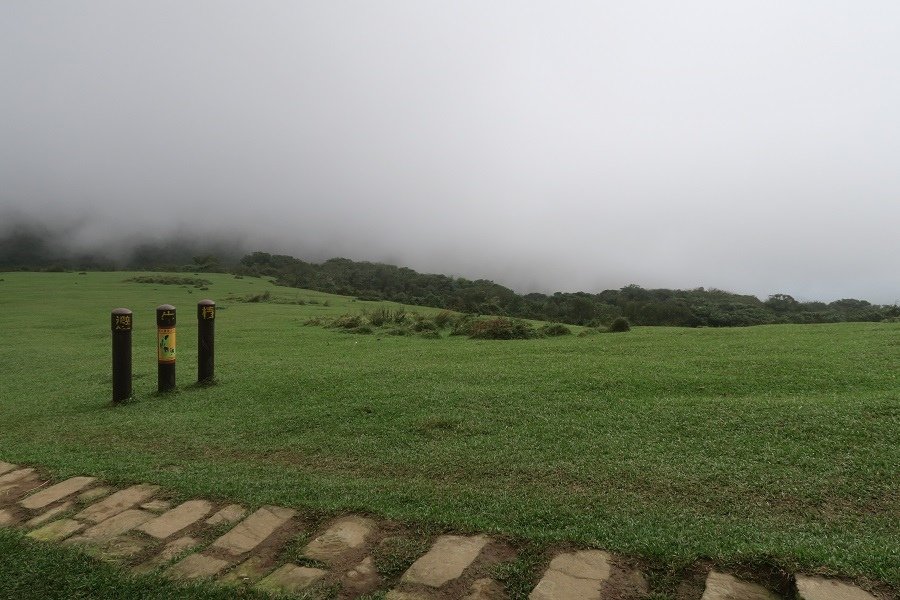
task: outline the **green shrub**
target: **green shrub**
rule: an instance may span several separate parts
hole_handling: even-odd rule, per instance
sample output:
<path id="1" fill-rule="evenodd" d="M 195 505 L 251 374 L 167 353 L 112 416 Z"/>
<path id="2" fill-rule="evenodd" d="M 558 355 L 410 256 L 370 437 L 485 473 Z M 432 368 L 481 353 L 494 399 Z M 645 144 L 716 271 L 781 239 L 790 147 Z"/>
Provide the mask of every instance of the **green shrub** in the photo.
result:
<path id="1" fill-rule="evenodd" d="M 532 326 L 523 321 L 500 317 L 492 318 L 474 321 L 471 326 L 471 330 L 470 337 L 474 339 L 527 339 L 536 337 L 537 333 Z"/>
<path id="2" fill-rule="evenodd" d="M 440 333 L 436 330 L 427 330 L 423 331 L 419 334 L 420 337 L 428 339 L 441 339 Z"/>
<path id="3" fill-rule="evenodd" d="M 268 302 L 271 298 L 271 292 L 267 290 L 261 293 L 248 295 L 245 300 L 246 302 L 251 303 Z"/>
<path id="4" fill-rule="evenodd" d="M 471 335 L 471 329 L 474 319 L 472 315 L 468 314 L 455 316 L 451 321 L 451 327 L 450 336 L 463 335 L 467 336 Z"/>
<path id="5" fill-rule="evenodd" d="M 430 331 L 435 332 L 439 329 L 437 325 L 432 321 L 423 319 L 418 319 L 413 323 L 411 327 L 412 331 L 421 333 Z"/>
<path id="6" fill-rule="evenodd" d="M 378 327 L 383 326 L 384 324 L 392 322 L 393 318 L 392 311 L 387 308 L 381 307 L 366 315 L 371 324 Z"/>
<path id="7" fill-rule="evenodd" d="M 406 328 L 402 327 L 398 327 L 389 330 L 385 333 L 388 335 L 399 336 L 405 336 L 410 335 L 410 331 Z"/>
<path id="8" fill-rule="evenodd" d="M 349 333 L 362 334 L 372 334 L 375 330 L 369 325 L 364 324 L 357 327 L 349 328 L 344 331 Z"/>
<path id="9" fill-rule="evenodd" d="M 618 317 L 611 323 L 608 329 L 609 332 L 626 332 L 630 330 L 630 324 L 628 320 L 624 317 Z"/>
<path id="10" fill-rule="evenodd" d="M 352 315 L 346 314 L 338 317 L 328 325 L 328 327 L 349 329 L 356 328 L 364 324 L 361 315 Z"/>
<path id="11" fill-rule="evenodd" d="M 453 317 L 453 314 L 449 311 L 445 310 L 433 316 L 433 320 L 439 329 L 443 329 L 449 324 Z"/>
<path id="12" fill-rule="evenodd" d="M 557 323 L 544 325 L 540 330 L 541 334 L 552 337 L 568 335 L 573 334 L 570 328 L 563 324 Z"/>

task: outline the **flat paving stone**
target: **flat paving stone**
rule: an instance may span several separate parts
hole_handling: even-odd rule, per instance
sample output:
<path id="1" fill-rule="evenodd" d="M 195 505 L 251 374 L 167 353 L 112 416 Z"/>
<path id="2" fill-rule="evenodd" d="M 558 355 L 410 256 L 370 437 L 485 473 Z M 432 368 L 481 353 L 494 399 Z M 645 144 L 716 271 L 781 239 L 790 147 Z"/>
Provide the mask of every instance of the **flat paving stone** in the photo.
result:
<path id="1" fill-rule="evenodd" d="M 18 465 L 13 464 L 1 461 L 0 462 L 0 476 L 10 471 L 17 469 Z"/>
<path id="2" fill-rule="evenodd" d="M 210 548 L 221 550 L 235 556 L 251 551 L 279 528 L 289 521 L 295 514 L 295 510 L 273 506 L 264 506 L 252 514 L 214 542 Z"/>
<path id="3" fill-rule="evenodd" d="M 380 583 L 381 579 L 372 557 L 367 557 L 344 575 L 342 583 L 345 590 L 361 594 L 376 587 Z"/>
<path id="4" fill-rule="evenodd" d="M 326 562 L 330 562 L 339 559 L 348 552 L 364 546 L 367 538 L 376 530 L 376 524 L 373 520 L 355 516 L 348 516 L 340 519 L 334 523 L 321 535 L 312 540 L 303 550 L 303 555 L 309 558 Z"/>
<path id="5" fill-rule="evenodd" d="M 762 586 L 741 580 L 733 576 L 711 570 L 706 581 L 706 587 L 701 600 L 778 600 L 779 597 Z"/>
<path id="6" fill-rule="evenodd" d="M 254 583 L 266 575 L 271 569 L 271 567 L 266 567 L 262 558 L 255 555 L 241 563 L 220 580 L 223 583 L 237 585 Z"/>
<path id="7" fill-rule="evenodd" d="M 475 536 L 469 537 L 448 535 L 439 537 L 429 551 L 415 562 L 404 574 L 402 578 L 403 582 L 425 585 L 437 588 L 461 576 L 465 569 L 472 564 L 485 546 L 489 543 L 490 539 L 484 536 Z"/>
<path id="8" fill-rule="evenodd" d="M 285 564 L 257 584 L 254 588 L 271 593 L 292 594 L 307 588 L 327 576 L 327 571 L 320 569 L 299 566 L 292 564 Z"/>
<path id="9" fill-rule="evenodd" d="M 99 486 L 83 492 L 76 497 L 79 502 L 91 502 L 108 495 L 112 492 L 112 488 L 107 486 Z"/>
<path id="10" fill-rule="evenodd" d="M 503 586 L 496 581 L 489 578 L 482 578 L 473 582 L 469 594 L 463 597 L 463 600 L 507 600 L 508 597 Z"/>
<path id="11" fill-rule="evenodd" d="M 170 568 L 167 572 L 170 577 L 177 579 L 189 579 L 210 578 L 216 576 L 230 565 L 228 561 L 211 557 L 201 554 L 191 554 Z"/>
<path id="12" fill-rule="evenodd" d="M 172 507 L 172 503 L 168 501 L 162 500 L 153 500 L 143 504 L 139 507 L 142 509 L 153 512 L 160 513 L 170 510 Z"/>
<path id="13" fill-rule="evenodd" d="M 98 502 L 86 508 L 76 515 L 76 519 L 98 523 L 146 501 L 159 490 L 159 486 L 140 484 L 121 490 Z"/>
<path id="14" fill-rule="evenodd" d="M 120 536 L 114 538 L 104 545 L 101 555 L 104 559 L 119 560 L 130 559 L 146 550 L 152 542 L 131 536 Z"/>
<path id="15" fill-rule="evenodd" d="M 154 517 L 152 513 L 136 509 L 131 509 L 120 513 L 86 530 L 81 536 L 91 541 L 98 542 L 106 541 L 133 529 L 141 525 Z"/>
<path id="16" fill-rule="evenodd" d="M 136 568 L 137 572 L 147 572 L 172 560 L 183 552 L 199 545 L 201 541 L 189 536 L 183 536 L 166 544 L 158 554 Z"/>
<path id="17" fill-rule="evenodd" d="M 4 486 L 18 482 L 35 474 L 35 468 L 24 468 L 22 469 L 17 469 L 0 476 L 0 486 Z"/>
<path id="18" fill-rule="evenodd" d="M 0 505 L 6 505 L 11 504 L 23 497 L 36 488 L 40 487 L 44 484 L 40 480 L 32 476 L 27 476 L 16 481 L 0 486 Z"/>
<path id="19" fill-rule="evenodd" d="M 13 511 L 9 509 L 0 509 L 0 527 L 8 527 L 14 525 L 17 521 L 16 517 Z"/>
<path id="20" fill-rule="evenodd" d="M 419 592 L 411 592 L 396 590 L 390 590 L 385 597 L 385 600 L 432 600 L 431 596 L 423 594 Z"/>
<path id="21" fill-rule="evenodd" d="M 212 504 L 204 499 L 187 501 L 138 527 L 138 530 L 158 539 L 164 539 L 171 536 L 205 517 L 211 510 Z"/>
<path id="22" fill-rule="evenodd" d="M 74 505 L 74 501 L 71 500 L 50 509 L 26 522 L 26 527 L 32 528 L 37 527 L 72 509 Z"/>
<path id="23" fill-rule="evenodd" d="M 587 550 L 556 555 L 541 580 L 529 596 L 529 600 L 601 600 L 601 587 L 611 574 L 610 557 L 608 553 L 596 550 Z"/>
<path id="24" fill-rule="evenodd" d="M 235 504 L 231 504 L 221 509 L 206 521 L 207 524 L 213 526 L 223 523 L 236 523 L 245 517 L 248 511 L 242 506 Z"/>
<path id="25" fill-rule="evenodd" d="M 93 477 L 74 477 L 40 491 L 18 502 L 23 507 L 30 510 L 40 509 L 82 490 L 97 480 Z"/>
<path id="26" fill-rule="evenodd" d="M 83 529 L 85 525 L 77 521 L 70 519 L 62 519 L 48 524 L 27 534 L 27 537 L 40 541 L 55 542 L 61 541 Z"/>
<path id="27" fill-rule="evenodd" d="M 802 575 L 796 575 L 796 581 L 799 600 L 877 600 L 875 596 L 857 586 L 836 580 Z"/>

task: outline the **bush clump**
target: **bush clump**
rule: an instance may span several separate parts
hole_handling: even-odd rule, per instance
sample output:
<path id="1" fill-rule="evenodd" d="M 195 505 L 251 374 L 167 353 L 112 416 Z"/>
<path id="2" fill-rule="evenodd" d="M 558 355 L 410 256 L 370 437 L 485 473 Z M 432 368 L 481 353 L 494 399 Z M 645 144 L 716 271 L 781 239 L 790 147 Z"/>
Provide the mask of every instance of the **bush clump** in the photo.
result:
<path id="1" fill-rule="evenodd" d="M 338 317 L 328 325 L 328 327 L 335 328 L 351 329 L 359 327 L 364 324 L 361 315 L 354 315 L 346 314 Z"/>
<path id="2" fill-rule="evenodd" d="M 571 329 L 565 325 L 560 323 L 544 325 L 540 330 L 540 334 L 550 337 L 554 337 L 568 335 L 572 334 Z"/>
<path id="3" fill-rule="evenodd" d="M 448 326 L 453 318 L 453 314 L 449 311 L 445 310 L 433 316 L 433 320 L 439 329 L 443 329 Z"/>
<path id="4" fill-rule="evenodd" d="M 609 332 L 625 332 L 630 331 L 631 327 L 629 321 L 624 317 L 618 317 L 611 323 L 608 329 Z"/>
<path id="5" fill-rule="evenodd" d="M 200 278 L 171 276 L 137 276 L 125 280 L 125 282 L 146 283 L 168 285 L 181 285 L 185 286 L 190 285 L 197 287 L 212 285 L 211 281 Z"/>
<path id="6" fill-rule="evenodd" d="M 251 303 L 268 302 L 271 298 L 271 292 L 267 290 L 261 293 L 248 295 L 245 300 L 246 302 Z"/>
<path id="7" fill-rule="evenodd" d="M 529 339 L 537 336 L 536 330 L 526 322 L 502 317 L 498 317 L 474 321 L 471 326 L 469 337 L 473 339 L 498 339 L 502 340 L 517 339 Z"/>

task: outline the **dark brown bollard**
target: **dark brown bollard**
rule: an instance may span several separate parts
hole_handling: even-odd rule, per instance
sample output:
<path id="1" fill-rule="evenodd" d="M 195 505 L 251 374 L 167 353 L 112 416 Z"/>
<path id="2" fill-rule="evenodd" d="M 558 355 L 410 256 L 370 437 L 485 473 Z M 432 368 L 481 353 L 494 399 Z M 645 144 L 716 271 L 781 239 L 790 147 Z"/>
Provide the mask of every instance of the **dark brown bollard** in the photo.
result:
<path id="1" fill-rule="evenodd" d="M 175 371 L 176 361 L 176 310 L 174 306 L 167 304 L 157 306 L 156 315 L 158 332 L 157 337 L 158 369 L 158 389 L 160 393 L 173 390 L 176 385 Z"/>
<path id="2" fill-rule="evenodd" d="M 121 403 L 131 397 L 132 393 L 132 341 L 133 315 L 132 311 L 126 308 L 115 308 L 111 314 L 112 344 L 112 378 L 113 386 L 112 397 L 113 403 Z"/>
<path id="3" fill-rule="evenodd" d="M 205 299 L 198 302 L 197 308 L 198 328 L 198 383 L 212 383 L 214 379 L 214 342 L 216 307 L 215 302 L 209 299 Z"/>

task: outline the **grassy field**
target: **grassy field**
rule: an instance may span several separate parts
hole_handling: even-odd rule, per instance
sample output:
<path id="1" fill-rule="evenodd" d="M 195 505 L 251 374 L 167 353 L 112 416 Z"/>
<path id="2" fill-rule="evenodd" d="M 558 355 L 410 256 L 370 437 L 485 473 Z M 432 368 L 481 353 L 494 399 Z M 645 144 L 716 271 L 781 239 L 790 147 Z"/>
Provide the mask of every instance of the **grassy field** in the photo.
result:
<path id="1" fill-rule="evenodd" d="M 0 349 L 0 459 L 44 466 L 56 475 L 94 474 L 116 482 L 151 481 L 188 495 L 233 499 L 250 504 L 273 503 L 322 512 L 361 511 L 437 529 L 484 531 L 536 542 L 593 545 L 677 568 L 700 558 L 727 565 L 774 565 L 879 580 L 900 591 L 900 324 L 779 325 L 739 329 L 638 328 L 628 333 L 509 341 L 355 335 L 303 324 L 310 317 L 356 312 L 379 304 L 275 286 L 265 280 L 203 274 L 210 288 L 126 282 L 127 273 L 0 273 L 0 314 L 5 342 Z M 109 312 L 120 305 L 135 310 L 134 352 L 135 402 L 111 407 Z M 178 306 L 178 394 L 156 396 L 154 307 L 165 302 Z M 196 301 L 205 296 L 218 300 L 216 386 L 196 387 Z M 267 290 L 284 303 L 239 301 Z"/>

